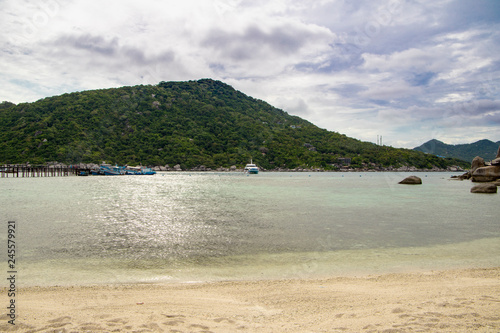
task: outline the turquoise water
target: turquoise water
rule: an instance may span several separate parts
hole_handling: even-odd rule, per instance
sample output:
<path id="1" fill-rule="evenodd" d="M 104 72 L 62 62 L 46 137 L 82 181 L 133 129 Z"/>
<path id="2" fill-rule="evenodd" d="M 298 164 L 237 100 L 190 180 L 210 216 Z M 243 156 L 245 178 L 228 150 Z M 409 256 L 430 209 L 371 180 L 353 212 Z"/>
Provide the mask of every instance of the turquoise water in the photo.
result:
<path id="1" fill-rule="evenodd" d="M 479 266 L 498 266 L 500 262 L 500 224 L 497 217 L 498 195 L 470 194 L 471 182 L 449 180 L 452 173 L 422 173 L 423 186 L 397 185 L 408 173 L 261 173 L 257 175 L 234 173 L 161 173 L 154 176 L 24 178 L 0 178 L 1 221 L 15 220 L 17 228 L 19 283 L 29 285 L 198 281 L 236 279 L 307 277 L 360 274 L 397 271 Z M 7 231 L 6 227 L 0 238 L 5 243 Z"/>

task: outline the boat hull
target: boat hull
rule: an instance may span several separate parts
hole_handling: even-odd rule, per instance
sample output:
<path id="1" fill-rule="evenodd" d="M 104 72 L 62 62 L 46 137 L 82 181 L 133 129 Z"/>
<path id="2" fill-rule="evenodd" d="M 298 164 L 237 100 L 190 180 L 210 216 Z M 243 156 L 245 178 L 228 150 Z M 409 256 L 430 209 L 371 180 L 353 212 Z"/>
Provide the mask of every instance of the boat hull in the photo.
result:
<path id="1" fill-rule="evenodd" d="M 251 163 L 249 164 L 247 164 L 244 169 L 245 171 L 246 172 L 250 174 L 258 174 L 259 170 L 259 169 L 255 164 Z"/>

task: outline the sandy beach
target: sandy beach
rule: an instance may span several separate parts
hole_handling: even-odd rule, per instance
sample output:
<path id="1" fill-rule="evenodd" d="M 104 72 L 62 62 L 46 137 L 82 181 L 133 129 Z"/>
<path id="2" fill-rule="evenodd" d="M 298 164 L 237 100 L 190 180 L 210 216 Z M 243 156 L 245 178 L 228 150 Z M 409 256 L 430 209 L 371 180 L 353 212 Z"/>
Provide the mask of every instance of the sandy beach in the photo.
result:
<path id="1" fill-rule="evenodd" d="M 232 281 L 208 283 L 156 284 L 21 288 L 16 296 L 17 310 L 16 326 L 9 325 L 6 314 L 1 317 L 0 330 L 22 332 L 472 332 L 500 332 L 500 268 L 488 268 L 375 275 L 356 277 L 340 277 L 325 279 L 270 280 L 256 281 Z M 4 287 L 2 294 L 7 305 L 7 292 Z"/>

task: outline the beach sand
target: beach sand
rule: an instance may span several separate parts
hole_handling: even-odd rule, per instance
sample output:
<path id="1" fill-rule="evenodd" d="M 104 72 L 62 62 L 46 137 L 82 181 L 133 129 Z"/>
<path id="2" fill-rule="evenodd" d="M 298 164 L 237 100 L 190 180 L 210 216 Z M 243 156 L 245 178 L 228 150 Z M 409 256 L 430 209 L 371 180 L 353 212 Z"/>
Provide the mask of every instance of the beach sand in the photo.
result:
<path id="1" fill-rule="evenodd" d="M 153 284 L 57 287 L 37 287 L 21 288 L 16 296 L 17 311 L 16 326 L 8 324 L 6 315 L 1 316 L 0 331 L 35 332 L 500 332 L 500 268 L 489 268 L 391 274 L 356 277 L 340 277 L 324 279 L 311 279 L 215 282 L 211 283 Z M 2 289 L 4 304 L 8 304 L 7 291 Z"/>

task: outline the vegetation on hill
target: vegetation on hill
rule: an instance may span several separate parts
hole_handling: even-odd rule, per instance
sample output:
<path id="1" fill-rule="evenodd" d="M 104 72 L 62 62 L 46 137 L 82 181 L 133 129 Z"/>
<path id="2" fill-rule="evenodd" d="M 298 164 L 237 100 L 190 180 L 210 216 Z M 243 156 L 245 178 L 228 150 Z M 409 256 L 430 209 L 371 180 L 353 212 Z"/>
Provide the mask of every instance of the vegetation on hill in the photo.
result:
<path id="1" fill-rule="evenodd" d="M 449 145 L 435 139 L 433 139 L 414 149 L 415 150 L 435 155 L 459 159 L 471 162 L 477 155 L 487 160 L 493 160 L 496 156 L 500 142 L 495 142 L 488 140 L 482 140 L 469 144 Z"/>
<path id="2" fill-rule="evenodd" d="M 446 167 L 452 165 L 468 166 L 461 161 L 441 158 L 413 150 L 384 147 L 350 138 L 344 135 L 322 129 L 303 119 L 293 116 L 262 101 L 248 96 L 219 81 L 203 79 L 198 81 L 180 82 L 162 82 L 157 85 L 146 85 L 79 92 L 41 99 L 33 103 L 14 104 L 7 102 L 0 103 L 0 163 L 25 163 L 38 164 L 54 161 L 68 163 L 99 163 L 103 161 L 125 165 L 180 165 L 185 169 L 203 165 L 209 168 L 228 167 L 235 165 L 241 167 L 251 160 L 266 169 L 289 168 L 312 168 L 335 169 L 339 166 L 339 158 L 351 158 L 351 167 L 365 168 L 412 166 L 419 168 Z"/>

